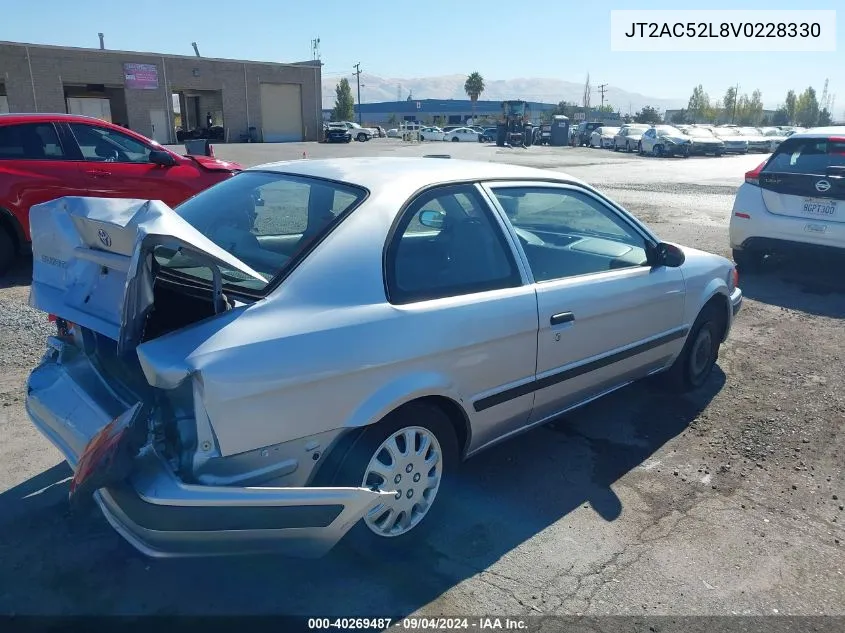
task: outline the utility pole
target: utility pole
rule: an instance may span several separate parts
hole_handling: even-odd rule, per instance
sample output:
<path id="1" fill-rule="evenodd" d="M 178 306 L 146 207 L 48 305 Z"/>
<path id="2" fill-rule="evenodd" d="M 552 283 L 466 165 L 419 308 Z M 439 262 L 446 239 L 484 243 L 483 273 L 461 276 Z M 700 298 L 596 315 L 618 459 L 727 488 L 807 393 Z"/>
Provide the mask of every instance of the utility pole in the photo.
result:
<path id="1" fill-rule="evenodd" d="M 604 102 L 605 98 L 605 94 L 608 84 L 600 84 L 598 87 L 601 97 L 601 108 L 603 109 Z"/>
<path id="2" fill-rule="evenodd" d="M 358 107 L 358 124 L 362 126 L 361 94 L 360 89 L 361 88 L 360 81 L 360 76 L 362 72 L 360 69 L 360 63 L 353 65 L 356 70 L 354 74 L 356 77 L 357 85 Z"/>
<path id="3" fill-rule="evenodd" d="M 737 83 L 735 90 L 734 98 L 733 103 L 733 109 L 731 121 L 732 125 L 735 121 L 736 114 L 738 97 L 739 96 L 738 92 L 740 87 Z"/>

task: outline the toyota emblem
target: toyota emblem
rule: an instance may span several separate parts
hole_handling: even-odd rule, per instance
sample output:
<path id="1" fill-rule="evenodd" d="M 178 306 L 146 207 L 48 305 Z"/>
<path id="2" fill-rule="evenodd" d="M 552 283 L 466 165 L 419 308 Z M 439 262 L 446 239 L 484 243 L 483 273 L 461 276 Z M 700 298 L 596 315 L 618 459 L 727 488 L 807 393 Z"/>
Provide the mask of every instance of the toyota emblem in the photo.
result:
<path id="1" fill-rule="evenodd" d="M 110 235 L 103 229 L 99 229 L 98 234 L 99 239 L 104 246 L 110 247 L 112 242 Z"/>
<path id="2" fill-rule="evenodd" d="M 820 180 L 815 183 L 815 187 L 817 191 L 823 193 L 828 191 L 831 187 L 830 182 L 826 180 Z"/>

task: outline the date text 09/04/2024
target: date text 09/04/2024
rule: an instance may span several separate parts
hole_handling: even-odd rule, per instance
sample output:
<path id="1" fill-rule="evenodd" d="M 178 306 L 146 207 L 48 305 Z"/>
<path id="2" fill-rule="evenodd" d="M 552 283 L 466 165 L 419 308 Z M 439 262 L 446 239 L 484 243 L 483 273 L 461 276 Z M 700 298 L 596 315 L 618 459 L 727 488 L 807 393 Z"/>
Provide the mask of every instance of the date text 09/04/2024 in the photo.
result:
<path id="1" fill-rule="evenodd" d="M 413 617 L 400 620 L 395 620 L 387 618 L 309 618 L 307 627 L 311 630 L 364 630 L 368 629 L 381 630 L 432 631 L 463 630 L 527 630 L 527 624 L 524 620 L 517 618 L 485 617 L 476 618 L 430 617 Z"/>
<path id="2" fill-rule="evenodd" d="M 732 37 L 759 38 L 817 38 L 821 36 L 821 27 L 820 23 L 748 22 L 731 23 L 689 22 L 685 23 L 632 22 L 630 28 L 623 35 L 629 38 L 726 38 Z"/>

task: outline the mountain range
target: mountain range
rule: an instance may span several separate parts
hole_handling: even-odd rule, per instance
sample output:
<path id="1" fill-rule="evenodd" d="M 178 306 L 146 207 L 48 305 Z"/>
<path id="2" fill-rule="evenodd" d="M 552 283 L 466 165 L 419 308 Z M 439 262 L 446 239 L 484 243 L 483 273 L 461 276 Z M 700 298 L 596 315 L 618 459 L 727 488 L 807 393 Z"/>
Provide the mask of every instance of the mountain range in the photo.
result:
<path id="1" fill-rule="evenodd" d="M 361 73 L 361 102 L 367 103 L 408 99 L 409 93 L 413 99 L 467 99 L 464 89 L 465 75 L 451 75 L 410 78 L 388 78 Z M 581 104 L 585 84 L 550 78 L 518 78 L 506 80 L 485 80 L 486 88 L 481 96 L 482 100 L 520 99 L 550 103 L 565 101 Z M 634 113 L 648 104 L 660 110 L 680 108 L 687 106 L 687 99 L 654 97 L 612 86 L 605 86 L 605 102 L 624 114 Z M 335 88 L 341 77 L 335 75 L 322 78 L 323 108 L 333 108 L 335 100 Z M 598 106 L 602 102 L 597 85 L 592 85 L 591 105 Z M 353 76 L 349 81 L 357 102 L 356 83 Z"/>

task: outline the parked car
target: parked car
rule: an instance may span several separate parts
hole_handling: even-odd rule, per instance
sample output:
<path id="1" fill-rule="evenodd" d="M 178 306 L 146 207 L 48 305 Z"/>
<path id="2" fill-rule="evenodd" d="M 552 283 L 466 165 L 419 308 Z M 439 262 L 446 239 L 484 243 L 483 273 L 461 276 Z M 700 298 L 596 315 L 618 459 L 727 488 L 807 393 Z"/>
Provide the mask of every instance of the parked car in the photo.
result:
<path id="1" fill-rule="evenodd" d="M 56 198 L 69 195 L 92 195 L 106 197 L 139 198 L 156 197 L 173 206 L 214 184 L 229 178 L 242 167 L 238 164 L 219 160 L 211 156 L 182 156 L 135 132 L 99 119 L 67 114 L 0 114 L 0 274 L 4 273 L 13 262 L 17 254 L 28 250 L 30 242 L 29 213 L 31 206 Z"/>
<path id="2" fill-rule="evenodd" d="M 374 128 L 377 132 L 377 136 L 380 138 L 386 138 L 386 132 L 384 128 L 380 126 L 375 126 L 375 128 Z"/>
<path id="3" fill-rule="evenodd" d="M 764 135 L 758 128 L 750 127 L 738 127 L 738 133 L 745 138 L 748 144 L 748 150 L 751 152 L 767 152 L 771 151 L 771 140 Z"/>
<path id="4" fill-rule="evenodd" d="M 632 152 L 638 150 L 640 141 L 643 133 L 651 127 L 646 124 L 626 124 L 620 128 L 619 132 L 614 136 L 613 147 L 615 151 L 622 149 L 628 152 Z"/>
<path id="5" fill-rule="evenodd" d="M 444 140 L 455 142 L 467 142 L 465 141 L 475 142 L 479 141 L 480 134 L 474 130 L 469 128 L 457 128 L 445 133 L 444 134 Z"/>
<path id="6" fill-rule="evenodd" d="M 729 226 L 730 243 L 734 260 L 741 269 L 753 270 L 765 257 L 812 251 L 824 252 L 829 251 L 845 252 L 845 130 L 844 126 L 812 129 L 794 134 L 782 142 L 771 156 L 755 169 L 745 174 L 745 182 L 737 191 Z"/>
<path id="7" fill-rule="evenodd" d="M 691 142 L 690 151 L 691 154 L 701 155 L 712 154 L 717 157 L 723 156 L 725 150 L 725 146 L 723 141 L 715 136 L 710 129 L 703 127 L 693 126 L 689 126 L 682 132 L 689 137 Z"/>
<path id="8" fill-rule="evenodd" d="M 420 140 L 425 141 L 444 141 L 444 131 L 437 127 L 424 127 L 420 129 Z"/>
<path id="9" fill-rule="evenodd" d="M 327 143 L 339 142 L 348 143 L 352 141 L 352 135 L 349 128 L 345 125 L 341 123 L 329 123 L 325 130 L 324 138 Z"/>
<path id="10" fill-rule="evenodd" d="M 345 126 L 354 139 L 361 142 L 368 141 L 379 134 L 375 128 L 366 128 L 354 122 L 345 121 L 340 123 Z"/>
<path id="11" fill-rule="evenodd" d="M 484 129 L 482 133 L 479 136 L 479 142 L 495 142 L 497 137 L 497 128 L 493 127 L 489 127 Z"/>
<path id="12" fill-rule="evenodd" d="M 400 138 L 401 134 L 398 128 L 390 128 L 392 129 L 388 129 L 386 134 L 388 138 Z"/>
<path id="13" fill-rule="evenodd" d="M 788 139 L 788 134 L 776 127 L 762 128 L 761 133 L 765 136 L 769 143 L 768 151 L 774 152 L 783 140 Z"/>
<path id="14" fill-rule="evenodd" d="M 579 123 L 576 129 L 576 144 L 579 146 L 585 146 L 589 144 L 590 137 L 593 131 L 603 125 L 601 121 L 596 121 L 592 122 L 583 122 Z"/>
<path id="15" fill-rule="evenodd" d="M 534 143 L 538 145 L 543 145 L 550 144 L 551 140 L 551 132 L 552 128 L 551 124 L 543 124 L 537 128 L 537 132 L 536 137 Z"/>
<path id="16" fill-rule="evenodd" d="M 638 151 L 639 155 L 650 154 L 656 156 L 679 156 L 688 157 L 692 146 L 691 139 L 675 127 L 667 125 L 659 125 L 646 130 L 641 137 Z"/>
<path id="17" fill-rule="evenodd" d="M 732 126 L 721 126 L 711 128 L 715 135 L 725 143 L 725 153 L 729 153 L 748 154 L 748 139 L 741 135 L 736 127 Z"/>
<path id="18" fill-rule="evenodd" d="M 590 136 L 589 146 L 595 148 L 613 148 L 613 141 L 620 129 L 619 127 L 602 126 L 594 130 Z"/>
<path id="19" fill-rule="evenodd" d="M 587 184 L 559 172 L 496 163 L 427 158 L 368 158 L 284 162 L 252 168 L 172 209 L 157 201 L 68 198 L 34 207 L 32 306 L 54 316 L 56 333 L 26 386 L 26 407 L 35 426 L 64 454 L 74 471 L 70 501 L 80 505 L 93 496 L 112 526 L 140 551 L 155 556 L 272 549 L 300 555 L 321 555 L 343 537 L 379 557 L 394 549 L 411 548 L 423 529 L 445 520 L 443 499 L 459 461 L 643 377 L 661 374 L 665 385 L 682 392 L 705 386 L 743 299 L 733 263 L 723 257 L 662 241 L 642 223 Z"/>

